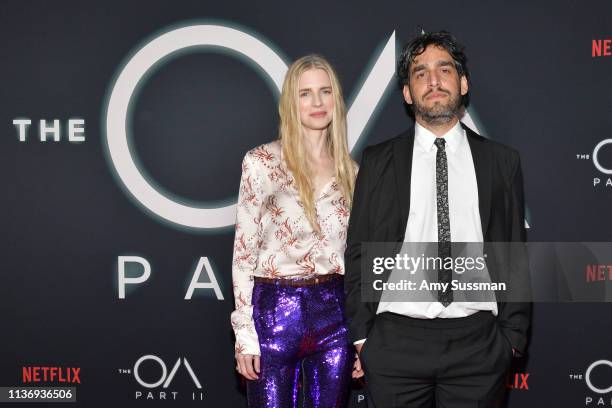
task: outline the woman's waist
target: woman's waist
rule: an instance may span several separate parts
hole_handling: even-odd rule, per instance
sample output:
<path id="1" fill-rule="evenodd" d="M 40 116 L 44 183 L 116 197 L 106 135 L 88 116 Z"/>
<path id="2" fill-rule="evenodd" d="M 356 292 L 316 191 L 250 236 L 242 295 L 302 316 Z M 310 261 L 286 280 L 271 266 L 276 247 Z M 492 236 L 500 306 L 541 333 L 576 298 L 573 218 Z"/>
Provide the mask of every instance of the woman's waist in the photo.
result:
<path id="1" fill-rule="evenodd" d="M 288 279 L 295 278 L 304 278 L 335 273 L 338 274 L 344 274 L 344 261 L 343 254 L 336 252 L 332 252 L 324 253 L 316 251 L 310 251 L 294 255 L 281 252 L 271 251 L 262 251 L 258 256 L 257 262 L 252 274 L 259 277 Z"/>
<path id="2" fill-rule="evenodd" d="M 287 286 L 296 287 L 311 286 L 326 283 L 341 281 L 343 280 L 343 275 L 335 272 L 320 274 L 315 274 L 296 276 L 269 277 L 265 276 L 254 276 L 254 283 L 267 284 L 278 286 Z"/>

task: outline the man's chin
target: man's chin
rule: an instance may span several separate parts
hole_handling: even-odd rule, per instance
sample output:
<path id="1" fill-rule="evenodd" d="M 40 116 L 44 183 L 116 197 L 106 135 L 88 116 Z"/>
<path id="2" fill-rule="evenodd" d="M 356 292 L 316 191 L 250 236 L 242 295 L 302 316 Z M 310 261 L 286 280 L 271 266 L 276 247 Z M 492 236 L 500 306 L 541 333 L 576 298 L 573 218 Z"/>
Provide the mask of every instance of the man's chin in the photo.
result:
<path id="1" fill-rule="evenodd" d="M 448 123 L 452 121 L 456 116 L 451 112 L 446 111 L 444 112 L 437 112 L 439 113 L 431 112 L 425 112 L 424 114 L 420 115 L 426 123 L 433 125 L 440 125 Z"/>
<path id="2" fill-rule="evenodd" d="M 452 117 L 453 115 L 453 111 L 447 107 L 445 106 L 438 106 L 431 109 L 425 110 L 425 114 L 430 117 L 435 118 L 439 118 Z"/>

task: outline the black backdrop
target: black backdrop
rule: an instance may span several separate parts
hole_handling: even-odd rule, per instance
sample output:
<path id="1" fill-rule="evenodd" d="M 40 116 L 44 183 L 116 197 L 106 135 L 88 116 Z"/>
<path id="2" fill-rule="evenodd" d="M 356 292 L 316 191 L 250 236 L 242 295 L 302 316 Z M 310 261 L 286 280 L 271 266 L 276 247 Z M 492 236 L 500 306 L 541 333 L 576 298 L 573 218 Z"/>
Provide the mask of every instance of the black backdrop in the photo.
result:
<path id="1" fill-rule="evenodd" d="M 612 57 L 592 57 L 592 41 L 612 39 L 612 5 L 604 1 L 429 2 L 367 1 L 258 2 L 254 1 L 107 1 L 103 4 L 74 1 L 4 1 L 0 7 L 0 104 L 2 203 L 2 245 L 0 293 L 0 387 L 24 386 L 22 370 L 37 366 L 80 367 L 77 405 L 91 407 L 146 405 L 183 406 L 244 406 L 244 391 L 234 370 L 232 334 L 228 318 L 233 306 L 231 282 L 232 226 L 214 229 L 185 227 L 163 220 L 137 201 L 121 182 L 107 150 L 106 111 L 112 86 L 129 58 L 152 39 L 173 29 L 193 25 L 223 25 L 248 33 L 267 44 L 286 64 L 309 52 L 325 54 L 337 68 L 350 107 L 386 42 L 395 34 L 395 50 L 420 30 L 449 29 L 466 45 L 472 77 L 470 114 L 482 134 L 520 150 L 525 178 L 530 241 L 610 241 L 612 185 L 605 185 L 610 175 L 594 167 L 593 147 L 610 137 L 612 126 Z M 128 126 L 131 131 L 130 152 L 149 182 L 171 199 L 201 208 L 232 204 L 237 196 L 241 158 L 249 148 L 276 138 L 278 92 L 258 67 L 217 48 L 195 48 L 160 63 L 142 81 L 132 100 Z M 583 375 L 593 362 L 611 359 L 610 303 L 537 303 L 528 357 L 518 363 L 508 382 L 515 387 L 510 396 L 510 406 L 594 406 L 600 396 L 605 406 L 612 406 L 612 392 L 598 394 L 589 388 Z M 385 91 L 352 153 L 358 161 L 362 147 L 391 137 L 412 125 L 394 80 L 377 86 Z M 124 300 L 119 298 L 119 257 L 138 256 L 150 263 L 151 272 L 147 282 L 128 286 Z M 220 301 L 212 289 L 196 289 L 191 299 L 184 299 L 199 261 L 206 256 L 224 297 Z M 39 120 L 60 120 L 60 141 L 39 141 Z M 604 362 L 592 370 L 591 385 L 603 389 L 612 385 L 612 369 Z M 171 379 L 167 387 L 144 388 L 136 379 L 134 365 L 142 356 L 157 356 L 168 369 L 164 377 L 160 362 L 147 357 L 138 370 L 142 382 Z M 72 143 L 66 138 L 69 119 L 84 119 L 85 141 Z M 603 145 L 597 158 L 603 169 L 612 169 L 612 144 Z M 25 141 L 20 141 L 15 119 L 31 119 Z M 126 267 L 128 276 L 139 276 L 144 268 L 133 262 Z M 356 385 L 353 406 L 366 406 Z M 41 381 L 34 386 L 63 386 L 67 383 Z M 177 373 L 170 375 L 178 358 Z"/>

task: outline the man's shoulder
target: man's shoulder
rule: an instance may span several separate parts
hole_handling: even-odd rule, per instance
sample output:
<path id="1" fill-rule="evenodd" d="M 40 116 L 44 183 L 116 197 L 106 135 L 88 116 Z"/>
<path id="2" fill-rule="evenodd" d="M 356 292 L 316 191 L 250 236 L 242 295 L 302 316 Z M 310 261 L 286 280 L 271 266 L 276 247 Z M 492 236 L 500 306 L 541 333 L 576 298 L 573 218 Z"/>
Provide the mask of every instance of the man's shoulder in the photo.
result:
<path id="1" fill-rule="evenodd" d="M 519 156 L 519 152 L 514 148 L 502 143 L 493 140 L 480 135 L 466 126 L 463 127 L 466 129 L 466 134 L 468 138 L 472 143 L 470 144 L 477 144 L 481 146 L 483 150 L 490 152 L 493 156 L 498 157 L 503 159 L 514 160 L 518 160 Z"/>
<path id="2" fill-rule="evenodd" d="M 414 130 L 407 130 L 396 136 L 392 138 L 376 144 L 366 147 L 363 152 L 363 156 L 371 160 L 389 159 L 393 151 L 396 147 L 400 145 L 407 144 L 410 138 L 410 136 L 414 134 Z"/>

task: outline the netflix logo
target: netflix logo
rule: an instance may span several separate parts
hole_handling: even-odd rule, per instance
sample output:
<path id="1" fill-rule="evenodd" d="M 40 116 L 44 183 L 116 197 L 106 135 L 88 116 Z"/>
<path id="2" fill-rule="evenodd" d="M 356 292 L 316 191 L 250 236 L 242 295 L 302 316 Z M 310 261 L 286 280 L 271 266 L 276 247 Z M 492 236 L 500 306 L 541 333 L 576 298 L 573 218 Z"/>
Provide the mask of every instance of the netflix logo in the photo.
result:
<path id="1" fill-rule="evenodd" d="M 22 367 L 22 377 L 23 383 L 32 383 L 47 382 L 80 384 L 80 367 L 68 367 L 46 366 L 30 366 L 28 367 Z"/>
<path id="2" fill-rule="evenodd" d="M 606 39 L 600 40 L 592 39 L 592 57 L 612 56 L 612 39 Z"/>
<path id="3" fill-rule="evenodd" d="M 528 380 L 530 373 L 523 373 L 516 372 L 508 374 L 506 382 L 506 388 L 508 389 L 529 390 Z"/>
<path id="4" fill-rule="evenodd" d="M 586 265 L 585 276 L 586 282 L 606 281 L 612 281 L 612 265 L 606 265 L 601 264 L 597 265 Z"/>

